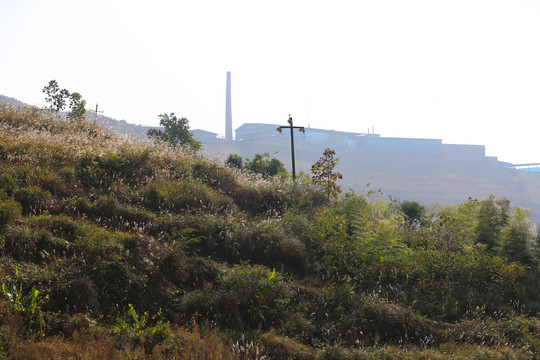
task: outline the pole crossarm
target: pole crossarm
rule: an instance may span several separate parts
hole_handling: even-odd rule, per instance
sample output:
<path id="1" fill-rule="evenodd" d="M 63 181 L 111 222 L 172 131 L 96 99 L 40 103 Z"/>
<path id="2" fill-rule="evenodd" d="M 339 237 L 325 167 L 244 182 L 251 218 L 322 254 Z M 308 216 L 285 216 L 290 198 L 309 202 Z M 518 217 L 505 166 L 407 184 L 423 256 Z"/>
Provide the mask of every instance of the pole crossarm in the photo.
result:
<path id="1" fill-rule="evenodd" d="M 97 120 L 98 113 L 104 113 L 104 111 L 98 111 L 98 103 L 96 103 L 96 108 L 95 110 L 91 109 L 88 110 L 94 112 L 94 124 L 96 124 Z"/>
<path id="2" fill-rule="evenodd" d="M 294 183 L 295 181 L 296 176 L 295 171 L 295 162 L 294 141 L 293 129 L 299 129 L 299 131 L 305 133 L 305 128 L 300 126 L 293 126 L 293 120 L 290 114 L 288 120 L 289 126 L 279 126 L 276 130 L 280 132 L 281 134 L 283 129 L 290 129 L 291 141 L 291 148 L 292 170 L 292 177 Z"/>

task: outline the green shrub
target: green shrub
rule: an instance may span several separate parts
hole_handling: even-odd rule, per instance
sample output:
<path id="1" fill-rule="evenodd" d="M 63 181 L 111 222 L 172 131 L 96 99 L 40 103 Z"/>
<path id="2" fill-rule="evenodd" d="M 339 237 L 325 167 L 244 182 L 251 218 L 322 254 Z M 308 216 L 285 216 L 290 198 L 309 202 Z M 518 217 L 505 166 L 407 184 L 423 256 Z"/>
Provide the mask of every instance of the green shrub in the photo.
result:
<path id="1" fill-rule="evenodd" d="M 283 212 L 287 204 L 287 198 L 286 189 L 271 182 L 257 181 L 244 184 L 234 191 L 231 195 L 236 205 L 242 210 L 253 216 L 256 216 L 264 214 L 279 214 Z"/>
<path id="2" fill-rule="evenodd" d="M 31 181 L 36 184 L 43 190 L 45 190 L 54 195 L 55 197 L 60 198 L 72 196 L 76 193 L 76 188 L 69 184 L 65 182 L 58 172 L 54 172 L 50 170 L 46 169 L 38 169 L 33 176 L 35 178 Z"/>
<path id="3" fill-rule="evenodd" d="M 214 212 L 220 212 L 232 210 L 234 206 L 231 200 L 227 197 L 218 193 L 207 186 L 199 182 L 186 179 L 176 181 L 155 182 L 146 188 L 143 195 L 145 200 L 144 201 L 146 206 L 155 211 L 160 211 L 179 212 L 199 209 Z"/>
<path id="4" fill-rule="evenodd" d="M 4 192 L 0 189 L 0 232 L 10 225 L 15 220 L 21 216 L 22 210 L 20 204 L 12 199 L 8 198 Z"/>
<path id="5" fill-rule="evenodd" d="M 218 279 L 219 271 L 210 260 L 198 257 L 188 257 L 184 255 L 179 251 L 172 251 L 163 256 L 159 265 L 159 273 L 167 279 L 174 286 L 184 290 L 204 289 L 208 284 L 214 283 Z"/>
<path id="6" fill-rule="evenodd" d="M 68 252 L 70 247 L 69 243 L 61 238 L 55 237 L 49 232 L 43 229 L 33 229 L 22 225 L 10 229 L 5 233 L 3 251 L 15 259 L 22 261 L 29 261 L 37 263 L 46 262 L 53 260 L 58 256 L 63 256 Z"/>
<path id="7" fill-rule="evenodd" d="M 142 231 L 144 226 L 155 221 L 155 216 L 149 212 L 141 208 L 132 205 L 122 204 L 118 199 L 111 195 L 107 196 L 101 195 L 94 202 L 85 197 L 80 197 L 65 199 L 62 204 L 62 212 L 69 215 L 84 216 L 92 219 L 98 223 L 111 228 L 115 228 L 121 230 L 131 230 Z"/>
<path id="8" fill-rule="evenodd" d="M 78 180 L 86 187 L 90 189 L 94 188 L 103 189 L 107 190 L 112 184 L 114 180 L 112 176 L 104 169 L 99 166 L 99 161 L 91 158 L 92 157 L 86 157 L 80 160 L 77 166 L 77 170 L 76 175 Z"/>
<path id="9" fill-rule="evenodd" d="M 100 315 L 99 301 L 100 303 L 101 290 L 93 280 L 91 275 L 86 270 L 84 262 L 76 260 L 71 260 L 60 264 L 55 264 L 53 268 L 55 271 L 55 277 L 49 285 L 51 290 L 49 295 L 50 299 L 48 309 L 55 312 L 60 312 L 70 314 L 85 313 L 90 313 L 96 316 Z"/>
<path id="10" fill-rule="evenodd" d="M 4 174 L 0 174 L 0 190 L 4 190 L 5 192 L 8 196 L 12 196 L 17 188 L 17 180 L 12 174 L 6 173 L 2 173 Z"/>
<path id="11" fill-rule="evenodd" d="M 4 145 L 0 144 L 0 161 L 4 161 L 7 160 L 8 149 Z"/>
<path id="12" fill-rule="evenodd" d="M 419 265 L 414 275 L 410 278 L 411 298 L 416 300 L 413 307 L 425 315 L 448 320 L 455 320 L 463 317 L 468 310 L 486 305 L 488 312 L 501 310 L 513 301 L 520 300 L 522 293 L 521 280 L 525 274 L 523 266 L 514 263 L 508 264 L 501 258 L 482 251 L 458 252 L 441 251 L 433 249 L 420 252 L 414 262 Z"/>
<path id="13" fill-rule="evenodd" d="M 31 331 L 35 331 L 39 337 L 45 337 L 45 326 L 46 326 L 43 315 L 42 308 L 47 301 L 47 297 L 44 298 L 40 295 L 40 291 L 33 287 L 27 295 L 23 295 L 23 291 L 16 286 L 9 288 L 2 282 L 1 290 L 3 295 L 8 298 L 12 306 L 14 312 L 21 315 L 27 323 Z"/>
<path id="14" fill-rule="evenodd" d="M 48 199 L 47 193 L 43 192 L 40 188 L 31 186 L 25 188 L 21 188 L 15 191 L 14 195 L 14 199 L 19 202 L 22 208 L 23 215 L 28 215 L 34 213 L 40 213 L 45 210 L 47 205 Z"/>
<path id="15" fill-rule="evenodd" d="M 221 318 L 224 314 L 220 314 L 214 306 L 217 305 L 215 292 L 211 289 L 195 290 L 184 294 L 178 299 L 177 317 L 184 322 L 194 321 L 203 323 L 210 319 L 222 322 Z"/>
<path id="16" fill-rule="evenodd" d="M 126 339 L 128 343 L 142 345 L 147 353 L 151 353 L 152 349 L 157 345 L 161 343 L 170 336 L 171 330 L 169 322 L 162 322 L 160 318 L 161 316 L 161 311 L 151 316 L 147 311 L 139 315 L 136 311 L 132 304 L 128 304 L 129 309 L 125 320 L 119 317 L 116 319 L 116 323 L 113 327 L 113 333 L 117 336 L 119 345 L 125 347 Z"/>
<path id="17" fill-rule="evenodd" d="M 36 217 L 32 219 L 30 225 L 39 229 L 46 230 L 50 232 L 55 236 L 66 240 L 71 242 L 75 240 L 77 228 L 79 226 L 75 219 L 67 216 L 61 215 L 42 215 Z"/>
<path id="18" fill-rule="evenodd" d="M 402 342 L 411 343 L 421 343 L 430 332 L 430 323 L 424 318 L 417 315 L 409 309 L 399 305 L 393 304 L 375 295 L 362 295 L 356 294 L 354 288 L 348 284 L 330 286 L 322 289 L 316 298 L 313 320 L 318 332 L 315 336 L 324 343 L 331 344 L 343 342 L 348 345 L 359 344 L 367 345 L 380 343 L 391 344 L 398 344 Z"/>
<path id="19" fill-rule="evenodd" d="M 278 219 L 267 219 L 258 221 L 254 220 L 245 224 L 235 227 L 232 236 L 237 242 L 238 259 L 241 261 L 250 261 L 257 264 L 262 264 L 269 267 L 289 270 L 287 271 L 301 272 L 305 270 L 304 247 L 303 243 L 296 239 L 287 235 L 283 229 Z"/>
<path id="20" fill-rule="evenodd" d="M 287 193 L 287 202 L 291 208 L 299 210 L 307 214 L 310 214 L 318 209 L 322 206 L 328 203 L 328 200 L 324 194 L 310 184 L 308 184 L 301 182 L 297 182 L 294 186 L 289 189 Z"/>
<path id="21" fill-rule="evenodd" d="M 96 188 L 107 189 L 116 181 L 121 180 L 126 183 L 132 185 L 139 183 L 142 180 L 151 176 L 153 171 L 150 165 L 150 148 L 136 149 L 126 145 L 114 151 L 110 151 L 104 155 L 96 156 L 87 156 L 81 159 L 77 165 L 77 177 L 87 188 Z"/>
<path id="22" fill-rule="evenodd" d="M 179 305 L 179 311 L 186 320 L 193 319 L 197 320 L 212 319 L 222 326 L 235 329 L 262 328 L 267 328 L 279 325 L 286 318 L 291 295 L 289 287 L 281 275 L 262 266 L 256 266 L 240 265 L 228 271 L 216 285 L 203 290 L 197 290 L 187 293 L 183 296 Z"/>
<path id="23" fill-rule="evenodd" d="M 172 230 L 182 238 L 180 242 L 185 244 L 186 253 L 196 253 L 201 256 L 210 256 L 215 259 L 233 263 L 239 263 L 243 261 L 250 261 L 274 268 L 297 273 L 305 271 L 306 262 L 304 256 L 304 245 L 297 239 L 286 234 L 281 225 L 280 220 L 275 218 L 263 220 L 246 221 L 235 214 L 222 215 L 204 214 L 195 214 L 183 217 L 164 217 L 161 222 L 147 228 L 149 234 L 169 242 L 176 241 Z"/>
<path id="24" fill-rule="evenodd" d="M 287 312 L 287 305 L 290 301 L 291 294 L 281 275 L 262 266 L 249 266 L 241 265 L 232 269 L 223 278 L 218 287 L 219 291 L 216 295 L 216 306 L 220 308 L 219 312 L 227 325 L 235 327 L 242 327 L 246 326 L 253 327 L 261 326 L 266 328 L 275 325 L 284 320 Z"/>
<path id="25" fill-rule="evenodd" d="M 90 226 L 80 226 L 76 232 L 76 239 L 73 244 L 78 258 L 83 264 L 79 277 L 88 277 L 95 289 L 99 289 L 99 307 L 98 311 L 113 312 L 116 306 L 127 306 L 128 301 L 138 305 L 145 295 L 144 290 L 148 280 L 144 273 L 145 269 L 139 269 L 141 262 L 133 262 L 123 245 L 130 236 L 123 233 L 108 231 L 98 227 Z"/>
<path id="26" fill-rule="evenodd" d="M 318 354 L 317 359 L 320 360 L 344 360 L 349 358 L 347 350 L 343 348 L 338 345 L 334 345 L 332 346 L 327 346 L 323 351 Z"/>
<path id="27" fill-rule="evenodd" d="M 237 176 L 239 176 L 229 169 L 219 165 L 214 162 L 204 159 L 198 159 L 193 162 L 192 169 L 192 177 L 204 183 L 214 189 L 228 195 L 233 193 L 237 189 L 238 185 Z"/>

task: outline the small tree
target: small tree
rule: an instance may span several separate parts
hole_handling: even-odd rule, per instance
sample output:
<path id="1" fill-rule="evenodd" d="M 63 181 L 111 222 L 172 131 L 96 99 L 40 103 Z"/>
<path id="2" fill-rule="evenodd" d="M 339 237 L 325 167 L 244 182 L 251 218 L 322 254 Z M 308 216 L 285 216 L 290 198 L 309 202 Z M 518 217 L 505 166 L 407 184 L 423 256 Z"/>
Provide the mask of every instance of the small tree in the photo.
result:
<path id="1" fill-rule="evenodd" d="M 228 158 L 226 159 L 225 164 L 229 166 L 230 167 L 234 167 L 239 169 L 243 169 L 243 157 L 237 154 L 229 154 Z"/>
<path id="2" fill-rule="evenodd" d="M 80 121 L 84 120 L 86 111 L 85 106 L 86 106 L 86 102 L 79 93 L 75 92 L 76 93 L 72 93 L 69 97 L 69 104 L 71 111 L 69 115 L 69 117 L 73 120 Z"/>
<path id="3" fill-rule="evenodd" d="M 174 146 L 183 145 L 188 146 L 194 150 L 199 150 L 201 147 L 201 143 L 195 140 L 189 129 L 189 122 L 187 118 L 177 118 L 174 112 L 169 114 L 164 113 L 159 115 L 160 125 L 164 127 L 164 130 L 150 129 L 147 133 L 147 137 L 166 142 Z"/>
<path id="4" fill-rule="evenodd" d="M 256 154 L 253 159 L 246 159 L 245 162 L 244 167 L 252 172 L 262 174 L 266 178 L 275 176 L 281 172 L 285 172 L 286 171 L 283 164 L 280 160 L 273 158 L 270 159 L 269 153 L 262 154 Z"/>
<path id="5" fill-rule="evenodd" d="M 60 89 L 58 84 L 56 80 L 50 80 L 48 85 L 44 87 L 42 91 L 46 94 L 46 102 L 49 103 L 49 108 L 51 111 L 58 112 L 63 110 L 66 105 L 66 102 L 70 95 L 68 90 L 64 89 Z"/>
<path id="6" fill-rule="evenodd" d="M 502 242 L 501 247 L 501 254 L 510 261 L 518 261 L 524 264 L 528 264 L 532 263 L 534 256 L 535 235 L 532 230 L 533 226 L 529 221 L 527 211 L 521 208 L 512 208 L 512 215 L 507 227 L 501 232 L 501 238 Z"/>
<path id="7" fill-rule="evenodd" d="M 422 220 L 425 210 L 425 208 L 415 201 L 403 201 L 399 206 L 400 209 L 404 216 L 406 221 L 411 224 L 417 223 L 420 224 Z"/>
<path id="8" fill-rule="evenodd" d="M 322 187 L 325 194 L 328 199 L 332 198 L 336 198 L 338 194 L 343 190 L 336 184 L 336 179 L 342 179 L 342 174 L 338 172 L 334 172 L 334 168 L 338 163 L 339 159 L 334 157 L 335 155 L 335 151 L 327 148 L 324 152 L 322 157 L 311 167 L 312 179 L 312 183 L 319 185 Z"/>
<path id="9" fill-rule="evenodd" d="M 229 155 L 225 162 L 226 165 L 240 169 L 245 169 L 251 172 L 260 174 L 264 177 L 267 178 L 275 176 L 281 173 L 285 173 L 286 171 L 284 166 L 282 162 L 275 158 L 270 158 L 269 152 L 262 154 L 256 154 L 253 159 L 247 159 L 243 160 L 242 156 L 235 154 L 229 154 Z"/>
<path id="10" fill-rule="evenodd" d="M 501 237 L 502 230 L 507 226 L 510 220 L 510 211 L 511 213 L 510 201 L 506 198 L 497 199 L 494 195 L 490 195 L 480 203 L 480 206 L 477 215 L 477 224 L 475 229 L 476 235 L 476 242 L 487 245 L 487 249 L 491 250 L 500 246 L 502 242 Z"/>
<path id="11" fill-rule="evenodd" d="M 69 107 L 71 111 L 69 115 L 69 118 L 76 121 L 80 121 L 84 120 L 86 111 L 85 106 L 86 106 L 86 102 L 78 92 L 71 93 L 66 89 L 60 89 L 60 88 L 56 80 L 51 80 L 42 90 L 46 95 L 46 102 L 49 103 L 49 109 L 57 113 L 63 110 L 69 100 Z"/>

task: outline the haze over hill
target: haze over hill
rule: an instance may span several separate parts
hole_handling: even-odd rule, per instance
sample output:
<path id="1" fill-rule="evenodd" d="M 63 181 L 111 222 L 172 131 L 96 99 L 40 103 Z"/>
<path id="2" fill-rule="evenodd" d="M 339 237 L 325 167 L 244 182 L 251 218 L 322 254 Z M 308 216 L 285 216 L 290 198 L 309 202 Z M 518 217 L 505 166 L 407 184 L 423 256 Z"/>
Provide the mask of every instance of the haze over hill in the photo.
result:
<path id="1" fill-rule="evenodd" d="M 418 151 L 348 150 L 339 144 L 310 142 L 302 140 L 302 135 L 296 134 L 295 150 L 297 171 L 309 172 L 312 164 L 317 161 L 327 147 L 334 149 L 339 160 L 339 164 L 336 169 L 343 174 L 343 179 L 338 182 L 345 189 L 351 188 L 357 191 L 364 192 L 368 190 L 381 190 L 385 197 L 389 196 L 403 200 L 413 200 L 429 206 L 434 205 L 459 204 L 470 197 L 480 199 L 492 194 L 510 199 L 513 205 L 531 209 L 531 219 L 536 222 L 540 221 L 540 173 L 525 172 L 503 166 L 493 158 L 475 161 L 464 159 L 456 160 L 446 159 L 441 156 Z M 257 153 L 269 153 L 283 162 L 287 169 L 291 169 L 291 159 L 290 140 L 285 136 L 280 136 L 277 132 L 275 137 L 251 141 L 203 141 L 203 146 L 208 153 L 223 159 L 230 153 L 236 153 L 244 157 L 252 157 Z"/>

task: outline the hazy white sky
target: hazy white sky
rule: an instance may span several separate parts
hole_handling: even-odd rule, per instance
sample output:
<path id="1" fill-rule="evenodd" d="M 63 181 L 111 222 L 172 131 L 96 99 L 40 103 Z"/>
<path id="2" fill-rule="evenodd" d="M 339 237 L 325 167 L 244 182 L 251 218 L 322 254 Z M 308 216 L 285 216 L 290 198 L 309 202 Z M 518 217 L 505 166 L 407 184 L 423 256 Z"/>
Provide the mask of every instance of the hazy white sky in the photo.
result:
<path id="1" fill-rule="evenodd" d="M 233 129 L 246 122 L 285 124 L 290 112 L 296 125 L 355 132 L 365 132 L 373 126 L 381 136 L 436 138 L 448 143 L 485 145 L 487 154 L 512 163 L 540 162 L 540 0 L 429 0 L 279 1 L 195 0 L 191 1 L 79 0 L 0 0 L 0 93 L 34 105 L 45 106 L 42 88 L 52 79 L 56 79 L 61 87 L 81 93 L 92 109 L 98 101 L 105 115 L 137 124 L 158 125 L 158 113 L 171 112 L 189 118 L 192 129 L 204 129 L 224 135 L 226 71 L 232 71 Z"/>

